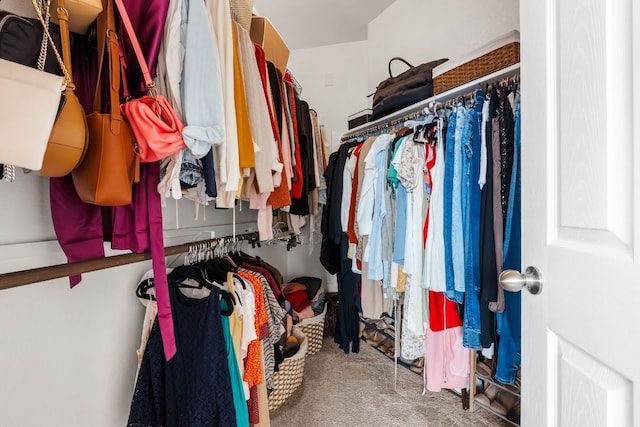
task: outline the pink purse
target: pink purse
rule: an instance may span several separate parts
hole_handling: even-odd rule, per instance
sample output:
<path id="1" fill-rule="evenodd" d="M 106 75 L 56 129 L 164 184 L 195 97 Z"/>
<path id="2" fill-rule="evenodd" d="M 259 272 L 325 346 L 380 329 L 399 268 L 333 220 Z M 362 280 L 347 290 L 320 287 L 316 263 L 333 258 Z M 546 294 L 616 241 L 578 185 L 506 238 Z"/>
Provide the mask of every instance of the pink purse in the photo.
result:
<path id="1" fill-rule="evenodd" d="M 155 86 L 152 80 L 138 41 L 125 8 L 122 0 L 114 0 L 117 6 L 139 63 L 147 86 L 149 90 L 149 95 L 130 100 L 121 106 L 121 110 L 130 125 L 138 143 L 141 162 L 152 162 L 157 161 L 176 153 L 186 147 L 182 135 L 183 123 L 165 98 L 157 93 Z"/>

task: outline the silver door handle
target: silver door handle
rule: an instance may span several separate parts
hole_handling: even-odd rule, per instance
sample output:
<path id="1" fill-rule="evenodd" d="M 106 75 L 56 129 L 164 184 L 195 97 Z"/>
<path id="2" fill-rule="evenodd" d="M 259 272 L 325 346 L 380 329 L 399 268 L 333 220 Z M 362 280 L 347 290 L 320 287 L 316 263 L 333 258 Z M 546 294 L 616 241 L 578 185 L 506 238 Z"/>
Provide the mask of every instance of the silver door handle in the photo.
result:
<path id="1" fill-rule="evenodd" d="M 506 270 L 501 273 L 499 277 L 499 282 L 506 291 L 515 292 L 519 291 L 521 288 L 526 287 L 531 294 L 536 295 L 542 291 L 543 283 L 539 270 L 535 267 L 529 266 L 523 274 L 515 270 Z"/>

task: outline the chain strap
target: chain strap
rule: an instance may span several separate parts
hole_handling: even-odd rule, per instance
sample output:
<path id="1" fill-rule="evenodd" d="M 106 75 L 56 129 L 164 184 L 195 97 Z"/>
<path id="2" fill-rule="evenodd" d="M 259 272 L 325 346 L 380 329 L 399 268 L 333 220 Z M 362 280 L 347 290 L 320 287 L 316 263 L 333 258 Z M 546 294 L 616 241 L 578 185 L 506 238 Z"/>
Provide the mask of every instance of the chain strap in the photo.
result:
<path id="1" fill-rule="evenodd" d="M 39 71 L 44 71 L 45 63 L 47 55 L 48 47 L 48 40 L 49 38 L 47 33 L 43 33 L 37 67 Z M 50 18 L 50 0 L 41 0 L 41 5 L 44 9 L 46 6 L 46 13 L 44 18 L 46 27 L 49 28 Z"/>
<path id="2" fill-rule="evenodd" d="M 15 179 L 15 166 L 11 165 L 4 165 L 3 170 L 3 175 L 1 178 L 5 181 L 9 182 L 13 182 Z"/>
<path id="3" fill-rule="evenodd" d="M 32 0 L 32 3 L 45 32 L 51 46 L 54 52 L 60 66 L 64 74 L 65 80 L 65 84 L 67 85 L 72 82 L 71 76 L 70 76 L 58 51 L 49 32 L 48 26 L 45 21 L 43 17 L 42 12 L 36 0 Z"/>

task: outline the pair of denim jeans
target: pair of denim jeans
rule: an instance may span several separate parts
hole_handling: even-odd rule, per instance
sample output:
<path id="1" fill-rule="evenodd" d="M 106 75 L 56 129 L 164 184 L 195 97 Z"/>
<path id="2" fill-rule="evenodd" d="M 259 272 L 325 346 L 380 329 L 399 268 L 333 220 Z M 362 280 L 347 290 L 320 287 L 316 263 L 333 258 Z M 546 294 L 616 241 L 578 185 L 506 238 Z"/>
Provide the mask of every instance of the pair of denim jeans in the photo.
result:
<path id="1" fill-rule="evenodd" d="M 459 247 L 454 240 L 454 235 L 462 237 L 461 218 L 455 215 L 461 215 L 461 170 L 462 166 L 460 145 L 462 129 L 465 121 L 462 113 L 464 108 L 460 105 L 449 115 L 445 143 L 445 165 L 443 189 L 444 189 L 443 226 L 445 269 L 446 290 L 445 294 L 449 300 L 461 303 L 465 293 L 456 290 L 456 273 L 458 277 L 458 283 L 464 280 L 464 269 L 461 277 L 459 269 L 456 269 L 456 262 L 463 258 L 463 246 Z M 456 144 L 456 135 L 458 135 L 458 144 Z"/>
<path id="2" fill-rule="evenodd" d="M 505 312 L 497 314 L 497 332 L 500 337 L 499 341 L 495 379 L 506 384 L 514 384 L 521 361 L 521 292 L 505 292 Z M 520 142 L 521 137 L 520 132 L 520 98 L 519 93 L 516 98 L 516 106 L 514 118 L 514 144 L 512 173 L 510 183 L 505 232 L 503 269 L 510 269 L 521 270 L 521 197 L 520 193 L 521 179 Z"/>
<path id="3" fill-rule="evenodd" d="M 478 182 L 480 171 L 480 162 L 481 144 L 480 123 L 485 96 L 483 91 L 479 90 L 474 93 L 475 103 L 475 108 L 468 110 L 469 135 L 465 141 L 463 161 L 463 170 L 464 176 L 463 193 L 464 243 L 465 265 L 465 299 L 463 319 L 464 324 L 463 335 L 463 347 L 475 349 L 481 349 L 480 337 L 481 332 L 479 293 L 480 289 L 479 276 L 480 261 L 479 260 L 481 191 Z"/>

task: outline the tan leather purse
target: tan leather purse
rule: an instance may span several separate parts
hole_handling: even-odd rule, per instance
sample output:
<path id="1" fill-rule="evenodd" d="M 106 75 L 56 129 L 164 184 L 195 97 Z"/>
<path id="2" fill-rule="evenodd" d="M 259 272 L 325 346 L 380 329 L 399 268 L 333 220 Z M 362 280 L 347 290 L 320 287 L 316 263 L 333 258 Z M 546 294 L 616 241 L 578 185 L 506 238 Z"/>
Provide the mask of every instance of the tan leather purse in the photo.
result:
<path id="1" fill-rule="evenodd" d="M 69 81 L 63 93 L 66 99 L 64 105 L 55 122 L 51 131 L 40 174 L 44 176 L 55 177 L 61 177 L 67 175 L 80 164 L 84 157 L 87 148 L 88 136 L 86 117 L 81 105 L 74 92 L 75 87 L 72 81 Z M 72 73 L 70 44 L 68 26 L 68 16 L 64 7 L 64 0 L 59 0 L 60 7 L 58 9 L 63 55 L 63 61 L 53 43 L 54 52 L 63 70 L 70 80 Z M 48 26 L 43 19 L 42 11 L 35 0 L 31 0 L 45 32 L 51 41 Z"/>
<path id="2" fill-rule="evenodd" d="M 106 15 L 104 10 L 98 17 L 98 30 L 99 66 L 98 79 L 94 103 L 94 112 L 87 116 L 89 131 L 89 146 L 83 162 L 72 173 L 73 182 L 77 193 L 82 201 L 101 206 L 117 206 L 130 204 L 132 197 L 132 184 L 139 181 L 139 157 L 136 150 L 137 145 L 132 131 L 121 115 L 119 93 L 121 81 L 118 48 L 118 40 L 116 34 L 113 0 L 107 0 Z M 108 54 L 110 89 L 110 113 L 100 113 L 100 77 L 102 73 L 105 44 Z"/>

